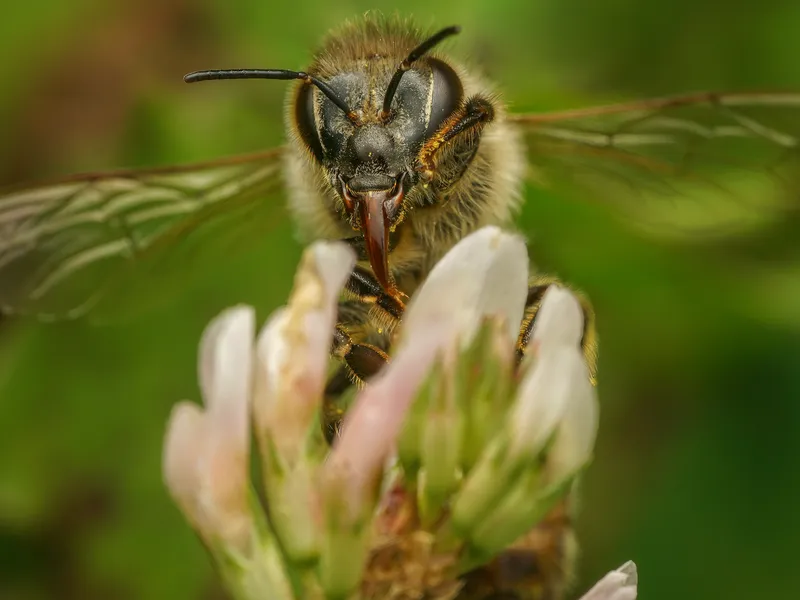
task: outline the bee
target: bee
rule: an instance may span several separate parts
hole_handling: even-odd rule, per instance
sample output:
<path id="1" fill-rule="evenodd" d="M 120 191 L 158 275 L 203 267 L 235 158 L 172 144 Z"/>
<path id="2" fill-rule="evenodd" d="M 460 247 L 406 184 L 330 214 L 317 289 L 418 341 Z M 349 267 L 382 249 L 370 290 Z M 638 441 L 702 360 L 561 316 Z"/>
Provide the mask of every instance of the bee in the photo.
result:
<path id="1" fill-rule="evenodd" d="M 440 43 L 460 31 L 455 26 L 425 35 L 408 22 L 369 15 L 349 23 L 330 35 L 307 70 L 246 69 L 191 72 L 186 82 L 248 78 L 297 80 L 288 93 L 285 115 L 287 142 L 282 148 L 194 165 L 80 175 L 49 183 L 11 188 L 0 195 L 0 311 L 74 318 L 85 314 L 138 263 L 161 260 L 186 240 L 217 224 L 237 234 L 259 220 L 263 206 L 286 192 L 289 211 L 305 239 L 344 239 L 356 252 L 359 260 L 346 286 L 331 350 L 342 366 L 332 377 L 325 393 L 333 400 L 353 383 L 363 384 L 387 362 L 392 340 L 409 298 L 441 257 L 464 236 L 487 224 L 511 227 L 523 201 L 523 183 L 528 180 L 635 210 L 651 200 L 715 196 L 770 195 L 783 207 L 795 201 L 798 190 L 798 127 L 778 126 L 781 111 L 796 117 L 800 93 L 702 93 L 551 113 L 511 114 L 490 84 L 472 70 L 436 51 Z M 564 583 L 564 570 L 572 548 L 568 506 L 560 506 L 534 531 L 489 566 L 464 578 L 468 597 L 558 598 Z M 517 351 L 522 358 L 541 298 L 554 279 L 542 276 L 532 280 Z M 586 324 L 583 347 L 593 371 L 596 359 L 591 306 L 584 300 Z M 340 416 L 331 400 L 330 424 Z"/>

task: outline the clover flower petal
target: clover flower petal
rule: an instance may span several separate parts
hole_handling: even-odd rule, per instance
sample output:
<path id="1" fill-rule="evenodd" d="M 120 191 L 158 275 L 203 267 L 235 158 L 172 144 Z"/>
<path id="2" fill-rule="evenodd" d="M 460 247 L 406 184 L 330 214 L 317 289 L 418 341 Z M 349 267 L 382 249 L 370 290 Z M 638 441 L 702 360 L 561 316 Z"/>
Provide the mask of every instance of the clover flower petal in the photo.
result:
<path id="1" fill-rule="evenodd" d="M 599 581 L 585 594 L 579 600 L 636 600 L 637 596 L 638 575 L 636 565 L 632 561 L 628 561 L 617 569 L 608 573 Z"/>
<path id="2" fill-rule="evenodd" d="M 207 540 L 218 538 L 235 547 L 245 550 L 250 539 L 251 517 L 248 502 L 249 474 L 249 429 L 250 391 L 252 379 L 252 349 L 254 330 L 254 312 L 248 307 L 236 307 L 225 312 L 212 322 L 206 330 L 201 343 L 199 374 L 206 410 L 190 403 L 180 403 L 173 410 L 167 430 L 164 457 L 164 477 L 168 488 L 177 502 Z"/>
<path id="3" fill-rule="evenodd" d="M 297 461 L 308 428 L 317 415 L 329 360 L 329 352 L 336 313 L 336 301 L 355 261 L 353 251 L 341 243 L 318 242 L 306 252 L 297 273 L 293 290 L 287 306 L 276 311 L 261 331 L 257 343 L 257 356 L 254 413 L 257 437 L 262 441 L 269 438 L 285 461 Z"/>

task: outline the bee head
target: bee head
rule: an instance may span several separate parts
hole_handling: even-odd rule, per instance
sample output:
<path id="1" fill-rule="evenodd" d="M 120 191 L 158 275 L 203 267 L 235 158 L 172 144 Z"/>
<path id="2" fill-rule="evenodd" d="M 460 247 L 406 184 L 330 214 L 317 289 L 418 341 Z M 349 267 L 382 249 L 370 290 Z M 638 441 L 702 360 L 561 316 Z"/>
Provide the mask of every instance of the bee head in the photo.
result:
<path id="1" fill-rule="evenodd" d="M 392 295 L 397 293 L 388 268 L 389 234 L 402 220 L 404 213 L 404 198 L 420 179 L 417 162 L 419 151 L 463 101 L 463 88 L 460 78 L 446 62 L 433 58 L 416 62 L 442 40 L 459 32 L 459 27 L 447 27 L 425 40 L 408 55 L 391 75 L 379 80 L 367 70 L 355 70 L 336 73 L 324 81 L 312 74 L 286 70 L 248 70 L 202 71 L 189 74 L 184 79 L 189 82 L 217 79 L 261 78 L 274 79 L 298 79 L 302 81 L 294 100 L 294 117 L 300 137 L 313 158 L 327 172 L 330 185 L 341 200 L 342 218 L 363 235 L 367 254 L 376 278 L 385 290 Z"/>
<path id="2" fill-rule="evenodd" d="M 417 159 L 420 149 L 459 106 L 463 98 L 463 84 L 451 66 L 436 58 L 416 61 L 443 39 L 458 32 L 458 27 L 450 27 L 439 32 L 414 49 L 388 79 L 375 79 L 380 76 L 363 70 L 336 73 L 325 82 L 336 99 L 317 86 L 301 85 L 294 102 L 295 122 L 301 138 L 316 162 L 325 169 L 332 187 L 341 199 L 342 218 L 364 236 L 366 251 L 376 278 L 389 293 L 395 292 L 388 268 L 388 235 L 402 220 L 405 213 L 404 198 L 420 180 Z"/>

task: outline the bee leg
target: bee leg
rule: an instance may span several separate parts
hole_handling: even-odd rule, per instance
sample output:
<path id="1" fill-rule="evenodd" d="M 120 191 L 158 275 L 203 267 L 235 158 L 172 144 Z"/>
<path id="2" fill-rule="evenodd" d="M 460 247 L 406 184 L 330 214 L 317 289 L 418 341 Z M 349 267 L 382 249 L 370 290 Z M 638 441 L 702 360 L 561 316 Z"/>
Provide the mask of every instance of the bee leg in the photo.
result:
<path id="1" fill-rule="evenodd" d="M 356 265 L 345 286 L 345 290 L 347 294 L 362 303 L 374 306 L 379 314 L 372 314 L 391 330 L 401 319 L 405 309 L 405 305 L 401 299 L 387 294 L 374 276 L 365 268 Z"/>
<path id="2" fill-rule="evenodd" d="M 535 321 L 543 297 L 548 288 L 554 284 L 567 287 L 555 277 L 547 276 L 538 276 L 531 279 L 526 300 L 526 306 L 516 346 L 517 356 L 519 363 L 530 351 L 529 345 Z M 594 311 L 590 302 L 582 293 L 570 288 L 571 292 L 575 294 L 581 305 L 584 319 L 583 332 L 581 343 L 584 354 L 589 370 L 592 383 L 596 384 L 596 377 L 598 353 Z"/>
<path id="3" fill-rule="evenodd" d="M 322 413 L 323 432 L 330 443 L 335 437 L 345 410 L 346 401 L 341 397 L 354 385 L 360 387 L 390 360 L 385 351 L 378 346 L 360 341 L 360 335 L 355 341 L 350 331 L 360 329 L 366 322 L 375 325 L 376 334 L 382 334 L 384 329 L 389 333 L 399 322 L 406 307 L 402 300 L 386 293 L 372 274 L 365 268 L 356 265 L 345 286 L 345 295 L 353 300 L 339 304 L 339 320 L 334 330 L 331 354 L 343 364 L 328 381 L 325 391 Z M 358 310 L 353 310 L 353 303 Z"/>
<path id="4" fill-rule="evenodd" d="M 469 132 L 476 133 L 480 131 L 484 125 L 494 118 L 494 107 L 488 99 L 477 96 L 468 100 L 447 119 L 438 130 L 425 144 L 418 155 L 419 170 L 424 180 L 431 181 L 435 168 L 435 155 L 443 146 L 461 134 Z"/>
<path id="5" fill-rule="evenodd" d="M 399 323 L 405 309 L 404 303 L 398 298 L 387 294 L 372 274 L 365 268 L 356 265 L 345 286 L 346 295 L 352 297 L 359 304 L 373 307 L 369 314 L 361 313 L 351 318 L 356 324 L 368 321 L 381 321 L 389 332 Z M 343 320 L 343 311 L 346 307 L 346 302 L 339 305 L 339 320 L 334 331 L 331 354 L 340 360 L 348 370 L 352 381 L 357 384 L 362 384 L 388 362 L 388 355 L 380 348 L 374 345 L 354 341 Z M 383 333 L 379 326 L 377 333 Z"/>
<path id="6" fill-rule="evenodd" d="M 323 403 L 321 414 L 321 424 L 323 435 L 330 446 L 338 435 L 347 404 L 343 400 L 343 395 L 354 386 L 349 369 L 342 364 L 329 379 L 325 387 Z"/>
<path id="7" fill-rule="evenodd" d="M 326 385 L 324 393 L 321 422 L 323 434 L 330 445 L 337 435 L 346 409 L 347 402 L 344 397 L 346 392 L 354 386 L 361 387 L 367 379 L 376 374 L 388 361 L 388 355 L 381 349 L 371 344 L 355 342 L 340 323 L 334 331 L 331 354 L 342 362 L 340 368 L 331 376 Z"/>
<path id="8" fill-rule="evenodd" d="M 337 325 L 334 331 L 332 349 L 331 354 L 341 360 L 351 376 L 351 380 L 358 384 L 362 384 L 367 379 L 378 372 L 389 360 L 388 355 L 378 347 L 370 344 L 354 342 L 342 325 Z"/>

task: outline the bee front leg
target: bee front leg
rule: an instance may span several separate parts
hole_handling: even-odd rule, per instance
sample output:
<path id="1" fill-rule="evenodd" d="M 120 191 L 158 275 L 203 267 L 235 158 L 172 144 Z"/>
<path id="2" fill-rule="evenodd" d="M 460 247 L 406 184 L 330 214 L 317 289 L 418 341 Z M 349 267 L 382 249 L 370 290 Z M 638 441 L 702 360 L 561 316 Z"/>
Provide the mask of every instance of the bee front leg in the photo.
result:
<path id="1" fill-rule="evenodd" d="M 325 388 L 322 409 L 322 431 L 330 445 L 337 435 L 345 412 L 347 403 L 343 397 L 353 386 L 362 386 L 366 380 L 376 374 L 389 360 L 388 355 L 380 348 L 371 344 L 354 342 L 349 333 L 340 324 L 335 327 L 331 354 L 343 363 L 329 379 Z"/>
<path id="2" fill-rule="evenodd" d="M 383 350 L 374 345 L 354 342 L 349 334 L 342 325 L 337 325 L 334 331 L 331 354 L 342 362 L 350 377 L 350 381 L 361 385 L 370 377 L 375 374 L 388 362 L 389 357 Z"/>
<path id="3" fill-rule="evenodd" d="M 371 307 L 368 313 L 356 313 L 355 320 L 357 326 L 375 326 L 377 333 L 382 334 L 384 330 L 391 332 L 401 320 L 405 309 L 404 303 L 399 299 L 386 293 L 373 275 L 365 268 L 356 265 L 345 286 L 345 295 L 362 305 Z M 340 360 L 349 371 L 350 377 L 354 383 L 362 384 L 379 370 L 389 360 L 385 351 L 375 345 L 353 341 L 347 326 L 343 321 L 343 309 L 345 305 L 341 303 L 339 321 L 334 332 L 331 354 Z"/>
<path id="4" fill-rule="evenodd" d="M 375 309 L 371 312 L 373 318 L 389 330 L 393 329 L 401 319 L 405 309 L 405 304 L 399 299 L 388 294 L 370 271 L 360 266 L 356 266 L 353 271 L 345 286 L 346 295 L 366 305 L 370 305 Z"/>
<path id="5" fill-rule="evenodd" d="M 489 99 L 478 96 L 469 99 L 448 118 L 434 135 L 430 137 L 423 146 L 418 155 L 418 168 L 423 179 L 429 181 L 433 178 L 436 168 L 436 156 L 442 149 L 455 140 L 472 134 L 472 138 L 467 138 L 467 145 L 474 145 L 484 126 L 494 118 L 495 111 L 494 106 Z"/>
<path id="6" fill-rule="evenodd" d="M 362 384 L 379 370 L 389 360 L 385 351 L 375 345 L 354 341 L 350 331 L 354 328 L 375 325 L 376 332 L 392 331 L 400 321 L 405 309 L 404 303 L 397 298 L 386 293 L 371 273 L 363 267 L 355 266 L 345 286 L 345 295 L 359 304 L 370 307 L 369 312 L 358 312 L 354 315 L 346 316 L 347 303 L 340 304 L 339 321 L 334 332 L 331 354 L 342 362 L 354 383 Z"/>

